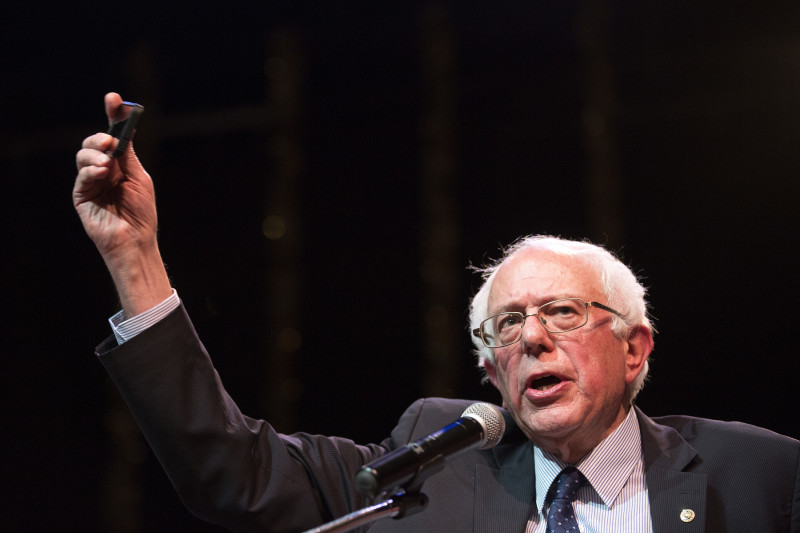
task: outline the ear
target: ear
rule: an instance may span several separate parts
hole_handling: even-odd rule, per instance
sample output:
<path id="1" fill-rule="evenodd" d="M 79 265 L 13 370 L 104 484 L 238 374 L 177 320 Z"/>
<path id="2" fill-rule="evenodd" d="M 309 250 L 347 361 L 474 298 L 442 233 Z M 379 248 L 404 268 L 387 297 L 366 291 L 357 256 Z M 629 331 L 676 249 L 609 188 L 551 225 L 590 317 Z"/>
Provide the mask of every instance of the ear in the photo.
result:
<path id="1" fill-rule="evenodd" d="M 493 363 L 488 359 L 484 359 L 483 365 L 487 376 L 492 385 L 499 390 L 497 378 L 497 374 L 496 369 Z"/>
<path id="2" fill-rule="evenodd" d="M 627 342 L 626 365 L 626 381 L 628 384 L 632 383 L 642 370 L 649 355 L 654 347 L 654 343 L 650 329 L 641 325 L 634 328 L 630 333 Z"/>

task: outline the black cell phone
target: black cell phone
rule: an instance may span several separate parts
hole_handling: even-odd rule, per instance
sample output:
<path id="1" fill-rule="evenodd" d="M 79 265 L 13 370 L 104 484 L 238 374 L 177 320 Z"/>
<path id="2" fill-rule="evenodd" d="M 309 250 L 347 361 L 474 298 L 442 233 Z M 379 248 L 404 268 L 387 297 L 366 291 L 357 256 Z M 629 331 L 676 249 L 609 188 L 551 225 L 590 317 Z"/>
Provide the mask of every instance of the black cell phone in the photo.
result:
<path id="1" fill-rule="evenodd" d="M 124 101 L 121 105 L 111 123 L 108 134 L 118 139 L 117 145 L 113 152 L 109 155 L 114 158 L 119 158 L 125 151 L 132 137 L 139 118 L 144 111 L 144 107 L 136 103 Z"/>

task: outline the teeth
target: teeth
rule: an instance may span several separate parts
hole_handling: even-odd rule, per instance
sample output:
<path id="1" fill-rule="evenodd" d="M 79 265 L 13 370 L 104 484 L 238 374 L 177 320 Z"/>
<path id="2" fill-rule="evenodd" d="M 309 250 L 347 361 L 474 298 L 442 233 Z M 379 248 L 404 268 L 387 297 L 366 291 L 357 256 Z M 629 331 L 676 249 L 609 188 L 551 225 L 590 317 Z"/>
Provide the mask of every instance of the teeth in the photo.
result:
<path id="1" fill-rule="evenodd" d="M 544 385 L 536 387 L 535 386 L 535 390 L 544 391 L 548 390 L 554 387 L 555 385 L 556 384 L 552 384 L 548 385 Z"/>

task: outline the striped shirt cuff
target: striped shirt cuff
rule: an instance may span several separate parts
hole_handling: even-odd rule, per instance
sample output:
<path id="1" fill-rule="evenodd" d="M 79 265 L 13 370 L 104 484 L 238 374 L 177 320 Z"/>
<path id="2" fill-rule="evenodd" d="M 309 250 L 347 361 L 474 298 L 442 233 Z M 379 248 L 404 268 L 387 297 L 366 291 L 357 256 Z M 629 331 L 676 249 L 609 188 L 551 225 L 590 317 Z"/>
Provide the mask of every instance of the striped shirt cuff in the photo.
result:
<path id="1" fill-rule="evenodd" d="M 152 308 L 130 319 L 126 319 L 124 311 L 120 311 L 108 319 L 113 331 L 118 344 L 120 345 L 136 336 L 161 320 L 178 307 L 180 303 L 176 290 L 172 288 L 172 294 L 166 299 Z"/>

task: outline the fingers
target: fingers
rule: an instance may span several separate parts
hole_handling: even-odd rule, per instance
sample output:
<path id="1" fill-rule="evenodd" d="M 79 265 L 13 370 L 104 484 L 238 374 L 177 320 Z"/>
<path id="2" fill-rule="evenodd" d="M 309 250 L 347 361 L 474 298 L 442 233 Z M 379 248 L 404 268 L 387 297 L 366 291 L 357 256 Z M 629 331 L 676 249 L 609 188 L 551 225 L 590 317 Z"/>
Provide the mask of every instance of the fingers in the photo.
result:
<path id="1" fill-rule="evenodd" d="M 82 147 L 76 154 L 76 165 L 78 172 L 76 183 L 76 188 L 79 189 L 91 182 L 110 178 L 114 160 L 106 153 L 113 142 L 113 138 L 101 132 L 86 138 L 83 142 Z"/>
<path id="2" fill-rule="evenodd" d="M 110 174 L 110 170 L 108 167 L 92 166 L 86 166 L 79 170 L 75 184 L 74 190 L 77 191 L 84 189 L 86 187 L 90 187 L 93 182 L 97 182 L 101 180 L 107 180 Z M 110 182 L 109 185 L 113 185 Z"/>
<path id="3" fill-rule="evenodd" d="M 133 151 L 132 143 L 127 147 L 124 154 L 118 160 L 110 157 L 118 141 L 113 137 L 105 133 L 97 133 L 84 139 L 82 147 L 76 154 L 76 166 L 78 170 L 76 185 L 76 190 L 85 187 L 95 187 L 90 183 L 105 180 L 108 186 L 114 186 L 122 180 L 129 179 L 138 182 L 146 181 L 150 179 Z M 107 93 L 104 99 L 106 113 L 111 117 L 116 113 L 122 104 L 122 99 L 118 93 Z"/>
<path id="4" fill-rule="evenodd" d="M 81 146 L 85 149 L 92 149 L 100 151 L 107 151 L 112 147 L 114 140 L 112 136 L 105 133 L 96 133 L 84 139 Z"/>
<path id="5" fill-rule="evenodd" d="M 103 133 L 97 133 L 85 139 L 82 144 L 82 148 L 76 155 L 76 164 L 79 169 L 89 165 L 106 166 L 110 166 L 111 162 L 111 158 L 105 153 L 111 149 L 114 141 L 112 137 Z"/>
<path id="6" fill-rule="evenodd" d="M 81 149 L 76 156 L 76 163 L 78 168 L 78 172 L 73 190 L 73 198 L 76 205 L 87 199 L 86 195 L 97 186 L 113 186 L 118 179 L 115 175 L 120 173 L 112 173 L 113 160 L 106 154 L 93 149 Z M 97 185 L 102 181 L 108 182 L 105 185 Z"/>
<path id="7" fill-rule="evenodd" d="M 76 155 L 76 165 L 78 170 L 90 166 L 109 168 L 113 161 L 106 153 L 97 150 L 84 148 L 78 151 Z"/>

